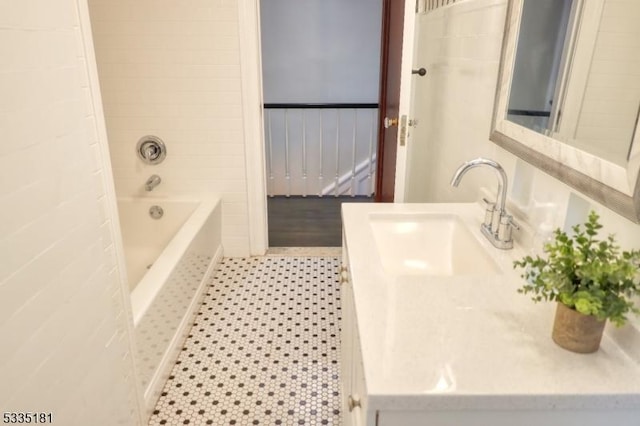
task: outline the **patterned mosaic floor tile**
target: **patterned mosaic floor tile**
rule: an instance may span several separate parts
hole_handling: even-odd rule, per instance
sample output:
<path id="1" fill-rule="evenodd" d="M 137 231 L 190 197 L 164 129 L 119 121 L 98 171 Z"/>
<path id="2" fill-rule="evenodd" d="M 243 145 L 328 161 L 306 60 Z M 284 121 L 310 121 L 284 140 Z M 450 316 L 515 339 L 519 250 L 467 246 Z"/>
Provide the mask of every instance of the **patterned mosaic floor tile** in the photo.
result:
<path id="1" fill-rule="evenodd" d="M 338 279 L 339 261 L 338 257 L 268 257 L 224 259 L 214 275 L 187 341 L 158 402 L 150 421 L 150 425 L 341 425 L 339 385 L 339 338 L 340 304 Z"/>

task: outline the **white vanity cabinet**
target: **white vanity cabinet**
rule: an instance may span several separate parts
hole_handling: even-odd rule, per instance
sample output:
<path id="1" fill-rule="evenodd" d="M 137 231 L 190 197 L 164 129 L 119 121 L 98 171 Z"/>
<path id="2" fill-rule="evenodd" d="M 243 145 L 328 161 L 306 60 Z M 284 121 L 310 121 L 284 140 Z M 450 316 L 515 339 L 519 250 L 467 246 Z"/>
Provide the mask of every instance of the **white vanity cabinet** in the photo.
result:
<path id="1" fill-rule="evenodd" d="M 522 252 L 497 250 L 484 240 L 479 230 L 483 211 L 478 204 L 391 204 L 347 203 L 342 206 L 344 228 L 341 279 L 341 352 L 342 414 L 344 426 L 640 426 L 640 365 L 637 351 L 625 352 L 612 336 L 606 332 L 599 351 L 586 355 L 572 353 L 558 347 L 549 336 L 555 307 L 551 304 L 535 304 L 517 292 L 521 278 L 513 268 L 513 260 L 522 256 Z M 473 236 L 495 268 L 486 268 L 479 276 L 455 269 L 449 274 L 425 274 L 420 269 L 411 274 L 382 256 L 406 261 L 402 264 L 408 267 L 423 266 L 417 246 L 378 238 L 374 233 L 381 221 L 392 224 L 399 238 L 418 229 L 418 221 L 426 217 L 453 217 Z M 439 244 L 438 250 L 446 250 L 445 238 L 421 239 L 426 244 Z"/>
<path id="2" fill-rule="evenodd" d="M 342 317 L 341 328 L 341 366 L 342 402 L 343 426 L 355 426 L 374 425 L 375 423 L 368 411 L 369 407 L 366 389 L 359 338 L 358 334 L 353 292 L 348 264 L 348 254 L 345 243 L 343 246 L 343 252 L 342 265 L 340 273 Z"/>

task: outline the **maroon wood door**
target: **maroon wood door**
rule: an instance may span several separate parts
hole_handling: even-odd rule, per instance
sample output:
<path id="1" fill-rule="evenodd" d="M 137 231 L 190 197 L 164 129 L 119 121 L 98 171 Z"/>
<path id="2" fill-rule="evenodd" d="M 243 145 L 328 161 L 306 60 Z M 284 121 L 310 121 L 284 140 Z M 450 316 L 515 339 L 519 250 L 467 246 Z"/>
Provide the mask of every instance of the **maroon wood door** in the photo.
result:
<path id="1" fill-rule="evenodd" d="M 379 109 L 377 166 L 375 200 L 379 202 L 393 202 L 394 195 L 398 126 L 394 125 L 385 129 L 384 118 L 397 119 L 399 115 L 400 86 L 404 13 L 405 0 L 383 0 L 382 21 L 381 55 Z"/>

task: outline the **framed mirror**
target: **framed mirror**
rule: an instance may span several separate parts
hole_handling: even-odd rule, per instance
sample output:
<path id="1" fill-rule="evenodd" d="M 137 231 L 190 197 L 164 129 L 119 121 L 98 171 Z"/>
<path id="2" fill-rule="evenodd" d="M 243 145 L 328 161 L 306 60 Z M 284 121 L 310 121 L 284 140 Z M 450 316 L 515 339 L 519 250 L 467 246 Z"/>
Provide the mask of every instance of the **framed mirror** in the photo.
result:
<path id="1" fill-rule="evenodd" d="M 509 0 L 498 85 L 490 140 L 528 162 L 636 223 L 640 223 L 640 132 L 639 128 L 640 98 L 640 0 Z"/>

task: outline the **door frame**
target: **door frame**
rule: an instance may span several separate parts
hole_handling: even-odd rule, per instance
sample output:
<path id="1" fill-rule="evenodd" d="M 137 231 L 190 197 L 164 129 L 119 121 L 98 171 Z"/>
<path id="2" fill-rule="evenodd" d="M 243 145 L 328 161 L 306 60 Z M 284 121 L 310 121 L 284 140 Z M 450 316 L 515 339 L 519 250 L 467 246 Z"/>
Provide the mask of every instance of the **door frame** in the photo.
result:
<path id="1" fill-rule="evenodd" d="M 399 118 L 399 103 L 402 66 L 401 62 L 403 52 L 401 47 L 397 52 L 398 44 L 403 45 L 404 19 L 406 4 L 391 0 L 381 0 L 381 32 L 378 93 L 379 91 L 379 119 L 377 129 L 377 153 L 375 195 L 375 202 L 395 202 L 396 171 L 400 129 Z M 387 118 L 397 121 L 395 125 L 387 126 Z M 400 64 L 391 61 L 398 61 L 400 57 Z"/>
<path id="2" fill-rule="evenodd" d="M 415 42 L 416 8 L 420 0 L 405 0 L 405 12 L 403 28 L 402 62 L 401 67 L 400 97 L 399 104 L 399 118 L 405 115 L 410 119 L 414 118 L 412 111 L 412 101 L 413 85 L 414 81 L 412 71 L 416 44 Z M 405 203 L 406 193 L 406 184 L 408 168 L 408 148 L 412 142 L 412 132 L 407 129 L 407 134 L 405 146 L 399 146 L 400 131 L 398 133 L 395 174 L 394 203 Z"/>
<path id="3" fill-rule="evenodd" d="M 415 46 L 415 27 L 417 8 L 422 0 L 404 0 L 403 35 L 400 74 L 400 91 L 399 95 L 398 120 L 402 117 L 413 118 L 412 111 L 413 76 L 412 72 Z M 404 202 L 406 197 L 406 182 L 408 170 L 408 148 L 411 143 L 411 132 L 408 126 L 405 130 L 406 138 L 404 147 L 400 144 L 401 132 L 399 127 L 395 141 L 396 147 L 395 165 L 391 165 L 394 170 L 395 176 L 393 198 L 393 202 L 398 203 Z M 382 39 L 381 61 L 385 61 L 389 55 L 384 55 L 384 50 L 387 49 L 388 40 Z M 387 80 L 383 77 L 386 72 L 387 65 L 381 62 L 381 85 Z M 385 106 L 381 104 L 380 109 L 380 121 L 386 112 L 382 110 Z M 381 124 L 379 130 L 379 145 L 381 139 L 380 135 L 384 130 Z M 384 32 L 384 24 L 382 38 L 390 35 Z M 380 174 L 380 164 L 378 164 L 377 174 Z M 377 185 L 378 190 L 382 185 Z M 379 154 L 382 148 L 379 146 Z M 377 176 L 378 181 L 382 178 Z M 393 141 L 384 141 L 388 143 Z"/>
<path id="4" fill-rule="evenodd" d="M 244 140 L 247 187 L 247 197 L 250 255 L 264 255 L 268 247 L 267 198 L 266 183 L 266 159 L 264 145 L 263 116 L 263 94 L 260 27 L 260 0 L 248 0 L 238 2 L 240 56 L 242 88 Z M 399 114 L 410 116 L 411 110 L 411 70 L 413 63 L 415 16 L 416 0 L 405 0 L 405 21 L 404 19 Z M 398 140 L 396 140 L 397 148 L 395 172 L 394 202 L 403 202 L 405 198 L 405 183 L 407 167 L 407 146 L 399 146 Z"/>
<path id="5" fill-rule="evenodd" d="M 243 0 L 238 2 L 240 55 L 243 119 L 247 192 L 247 202 L 250 254 L 258 256 L 265 254 L 268 247 L 268 225 L 267 221 L 266 160 L 264 145 L 263 114 L 263 95 L 260 30 L 260 0 Z"/>

